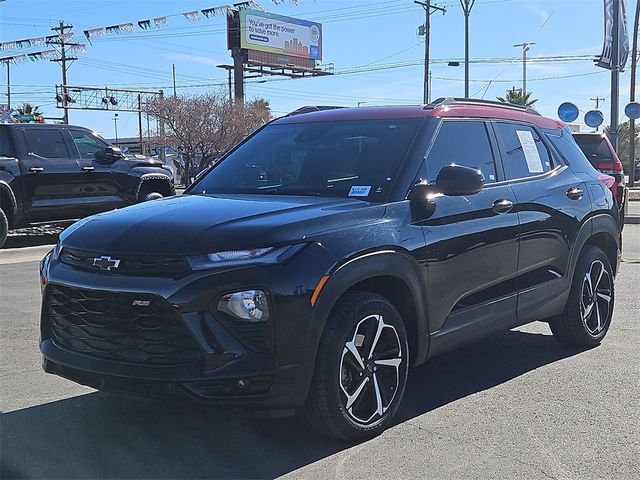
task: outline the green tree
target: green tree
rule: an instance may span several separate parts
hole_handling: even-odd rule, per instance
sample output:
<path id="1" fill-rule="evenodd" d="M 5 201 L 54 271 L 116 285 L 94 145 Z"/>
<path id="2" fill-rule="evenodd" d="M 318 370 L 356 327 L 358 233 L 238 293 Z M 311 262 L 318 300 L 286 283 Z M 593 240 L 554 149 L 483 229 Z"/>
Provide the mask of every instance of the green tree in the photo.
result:
<path id="1" fill-rule="evenodd" d="M 27 115 L 31 114 L 36 115 L 40 115 L 43 113 L 38 110 L 40 106 L 37 106 L 33 107 L 30 103 L 24 102 L 21 107 L 19 107 L 15 110 L 21 115 Z"/>
<path id="2" fill-rule="evenodd" d="M 630 122 L 626 121 L 619 125 L 619 143 L 617 151 L 618 156 L 625 167 L 625 171 L 628 172 L 630 167 L 629 161 L 630 145 L 631 136 L 630 127 Z M 638 142 L 640 139 L 640 133 L 638 127 L 636 127 L 635 139 L 636 151 L 636 159 L 640 153 L 638 149 Z M 605 129 L 606 134 L 610 137 L 611 130 L 609 125 Z"/>
<path id="3" fill-rule="evenodd" d="M 523 95 L 522 90 L 515 87 L 513 87 L 506 91 L 505 97 L 497 97 L 498 100 L 502 102 L 509 103 L 531 107 L 539 100 L 537 99 L 531 99 L 532 92 L 527 92 L 526 95 Z"/>

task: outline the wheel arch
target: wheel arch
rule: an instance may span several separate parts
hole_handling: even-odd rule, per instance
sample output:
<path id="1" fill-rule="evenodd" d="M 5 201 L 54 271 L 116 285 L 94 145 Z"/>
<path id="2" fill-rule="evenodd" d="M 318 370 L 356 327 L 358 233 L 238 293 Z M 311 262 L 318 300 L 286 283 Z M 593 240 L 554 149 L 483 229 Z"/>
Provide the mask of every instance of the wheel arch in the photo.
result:
<path id="1" fill-rule="evenodd" d="M 428 323 L 423 281 L 415 261 L 402 251 L 397 249 L 387 249 L 360 254 L 346 260 L 335 267 L 323 287 L 313 308 L 310 340 L 317 344 L 323 332 L 327 320 L 343 297 L 353 291 L 371 291 L 387 298 L 397 308 L 405 323 L 409 339 L 410 353 L 413 364 L 418 364 L 425 360 L 428 347 Z M 308 349 L 315 355 L 315 348 Z"/>
<path id="2" fill-rule="evenodd" d="M 619 230 L 615 219 L 609 215 L 599 215 L 589 218 L 579 231 L 571 257 L 570 274 L 569 278 L 573 278 L 579 256 L 586 246 L 595 246 L 602 249 L 609 259 L 615 276 L 618 270 L 620 249 L 619 238 Z"/>
<path id="3" fill-rule="evenodd" d="M 5 182 L 0 180 L 0 207 L 4 211 L 11 228 L 17 209 L 17 204 L 15 196 L 10 186 Z"/>
<path id="4" fill-rule="evenodd" d="M 168 176 L 160 174 L 145 174 L 140 177 L 140 180 L 136 189 L 135 196 L 136 201 L 139 201 L 143 195 L 152 192 L 156 192 L 160 193 L 165 197 L 175 195 L 175 190 L 170 178 Z"/>

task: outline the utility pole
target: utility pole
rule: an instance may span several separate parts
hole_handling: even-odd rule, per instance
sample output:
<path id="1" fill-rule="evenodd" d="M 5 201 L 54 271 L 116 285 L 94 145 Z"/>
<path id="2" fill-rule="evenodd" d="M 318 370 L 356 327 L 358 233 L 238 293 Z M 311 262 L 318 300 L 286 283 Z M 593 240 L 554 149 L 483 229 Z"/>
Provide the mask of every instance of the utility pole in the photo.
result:
<path id="1" fill-rule="evenodd" d="M 620 57 L 619 53 L 620 47 L 620 31 L 619 27 L 620 9 L 620 0 L 612 0 L 613 4 L 612 49 L 611 90 L 611 99 L 610 140 L 616 152 L 618 152 L 619 141 L 619 89 Z"/>
<path id="2" fill-rule="evenodd" d="M 469 98 L 469 17 L 472 9 L 475 3 L 475 0 L 459 0 L 465 17 L 465 98 Z"/>
<path id="3" fill-rule="evenodd" d="M 594 97 L 596 98 L 591 98 L 590 100 L 595 102 L 595 108 L 598 110 L 601 102 L 604 103 L 604 102 L 606 99 L 607 98 L 599 97 Z"/>
<path id="4" fill-rule="evenodd" d="M 632 47 L 631 72 L 630 102 L 635 102 L 636 86 L 637 53 L 638 41 L 638 31 L 640 19 L 640 2 L 636 2 L 636 7 L 634 25 Z M 629 184 L 628 182 L 629 187 L 633 187 L 636 179 L 635 178 L 635 152 L 636 148 L 635 141 L 635 120 L 631 118 L 629 127 L 630 131 L 629 166 Z"/>
<path id="5" fill-rule="evenodd" d="M 173 84 L 173 97 L 175 98 L 177 97 L 176 86 L 176 73 L 175 64 L 172 64 L 172 68 Z"/>
<path id="6" fill-rule="evenodd" d="M 142 107 L 141 96 L 139 93 L 137 97 L 138 105 L 138 120 L 139 134 L 140 154 L 144 154 L 143 134 L 142 125 Z"/>
<path id="7" fill-rule="evenodd" d="M 7 59 L 6 63 L 6 67 L 7 87 L 7 101 L 8 109 L 12 108 L 11 107 L 11 99 L 10 78 L 10 63 Z"/>
<path id="8" fill-rule="evenodd" d="M 164 121 L 161 116 L 158 120 L 158 125 L 160 145 L 161 149 L 159 155 L 159 159 L 164 162 L 166 158 L 166 154 L 165 149 L 166 149 L 165 140 L 165 125 Z M 159 96 L 161 104 L 163 104 L 164 96 L 163 90 L 159 90 Z"/>
<path id="9" fill-rule="evenodd" d="M 117 129 L 118 113 L 115 113 L 113 118 L 114 122 L 115 137 L 115 141 L 116 147 L 118 144 L 118 133 Z"/>
<path id="10" fill-rule="evenodd" d="M 69 115 L 67 106 L 68 96 L 66 88 L 67 82 L 67 61 L 72 61 L 77 60 L 77 57 L 69 57 L 67 54 L 67 47 L 72 46 L 77 46 L 80 44 L 65 42 L 65 36 L 66 30 L 71 30 L 74 25 L 65 25 L 64 21 L 60 20 L 58 27 L 52 27 L 50 30 L 58 32 L 58 39 L 46 43 L 50 44 L 54 44 L 60 47 L 60 57 L 58 58 L 51 59 L 51 61 L 61 64 L 62 74 L 63 96 L 63 124 L 69 124 Z"/>
<path id="11" fill-rule="evenodd" d="M 524 99 L 527 94 L 527 90 L 526 81 L 527 77 L 526 73 L 527 57 L 527 53 L 532 45 L 535 45 L 535 42 L 527 42 L 513 45 L 515 47 L 522 47 L 523 76 L 523 82 L 522 93 Z"/>
<path id="12" fill-rule="evenodd" d="M 414 3 L 422 6 L 425 12 L 425 21 L 423 34 L 425 38 L 425 49 L 424 80 L 423 103 L 429 103 L 430 92 L 429 81 L 430 41 L 430 15 L 436 11 L 441 11 L 443 15 L 447 12 L 445 8 L 431 5 L 431 0 L 426 0 L 425 2 L 414 0 Z"/>

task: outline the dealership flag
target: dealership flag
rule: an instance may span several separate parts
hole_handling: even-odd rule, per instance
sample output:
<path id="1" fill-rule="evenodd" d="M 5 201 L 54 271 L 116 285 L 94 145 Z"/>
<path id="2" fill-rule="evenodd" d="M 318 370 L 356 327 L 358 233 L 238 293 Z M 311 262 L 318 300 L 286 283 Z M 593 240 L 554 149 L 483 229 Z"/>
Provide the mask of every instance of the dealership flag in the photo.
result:
<path id="1" fill-rule="evenodd" d="M 613 59 L 613 32 L 614 12 L 616 0 L 604 0 L 605 35 L 603 49 L 602 53 L 597 62 L 597 66 L 611 70 L 615 68 L 617 62 L 619 70 L 623 70 L 629 56 L 629 41 L 627 11 L 627 0 L 617 0 L 619 7 L 619 22 L 618 27 L 619 37 L 618 62 Z"/>

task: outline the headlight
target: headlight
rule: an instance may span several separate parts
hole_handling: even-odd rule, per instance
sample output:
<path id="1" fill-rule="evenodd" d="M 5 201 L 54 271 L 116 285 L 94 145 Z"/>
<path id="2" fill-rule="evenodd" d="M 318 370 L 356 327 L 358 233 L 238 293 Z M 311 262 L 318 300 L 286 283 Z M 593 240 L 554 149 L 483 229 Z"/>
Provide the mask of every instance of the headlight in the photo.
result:
<path id="1" fill-rule="evenodd" d="M 217 309 L 240 320 L 244 320 L 250 322 L 263 322 L 269 320 L 269 308 L 266 294 L 261 290 L 247 290 L 224 295 L 220 300 L 218 304 Z"/>
<path id="2" fill-rule="evenodd" d="M 250 264 L 267 264 L 276 263 L 282 259 L 287 258 L 292 254 L 298 251 L 302 245 L 298 245 L 276 248 L 270 247 L 241 250 L 226 251 L 213 253 L 206 255 L 189 256 L 187 258 L 192 270 L 201 270 L 227 266 Z"/>

